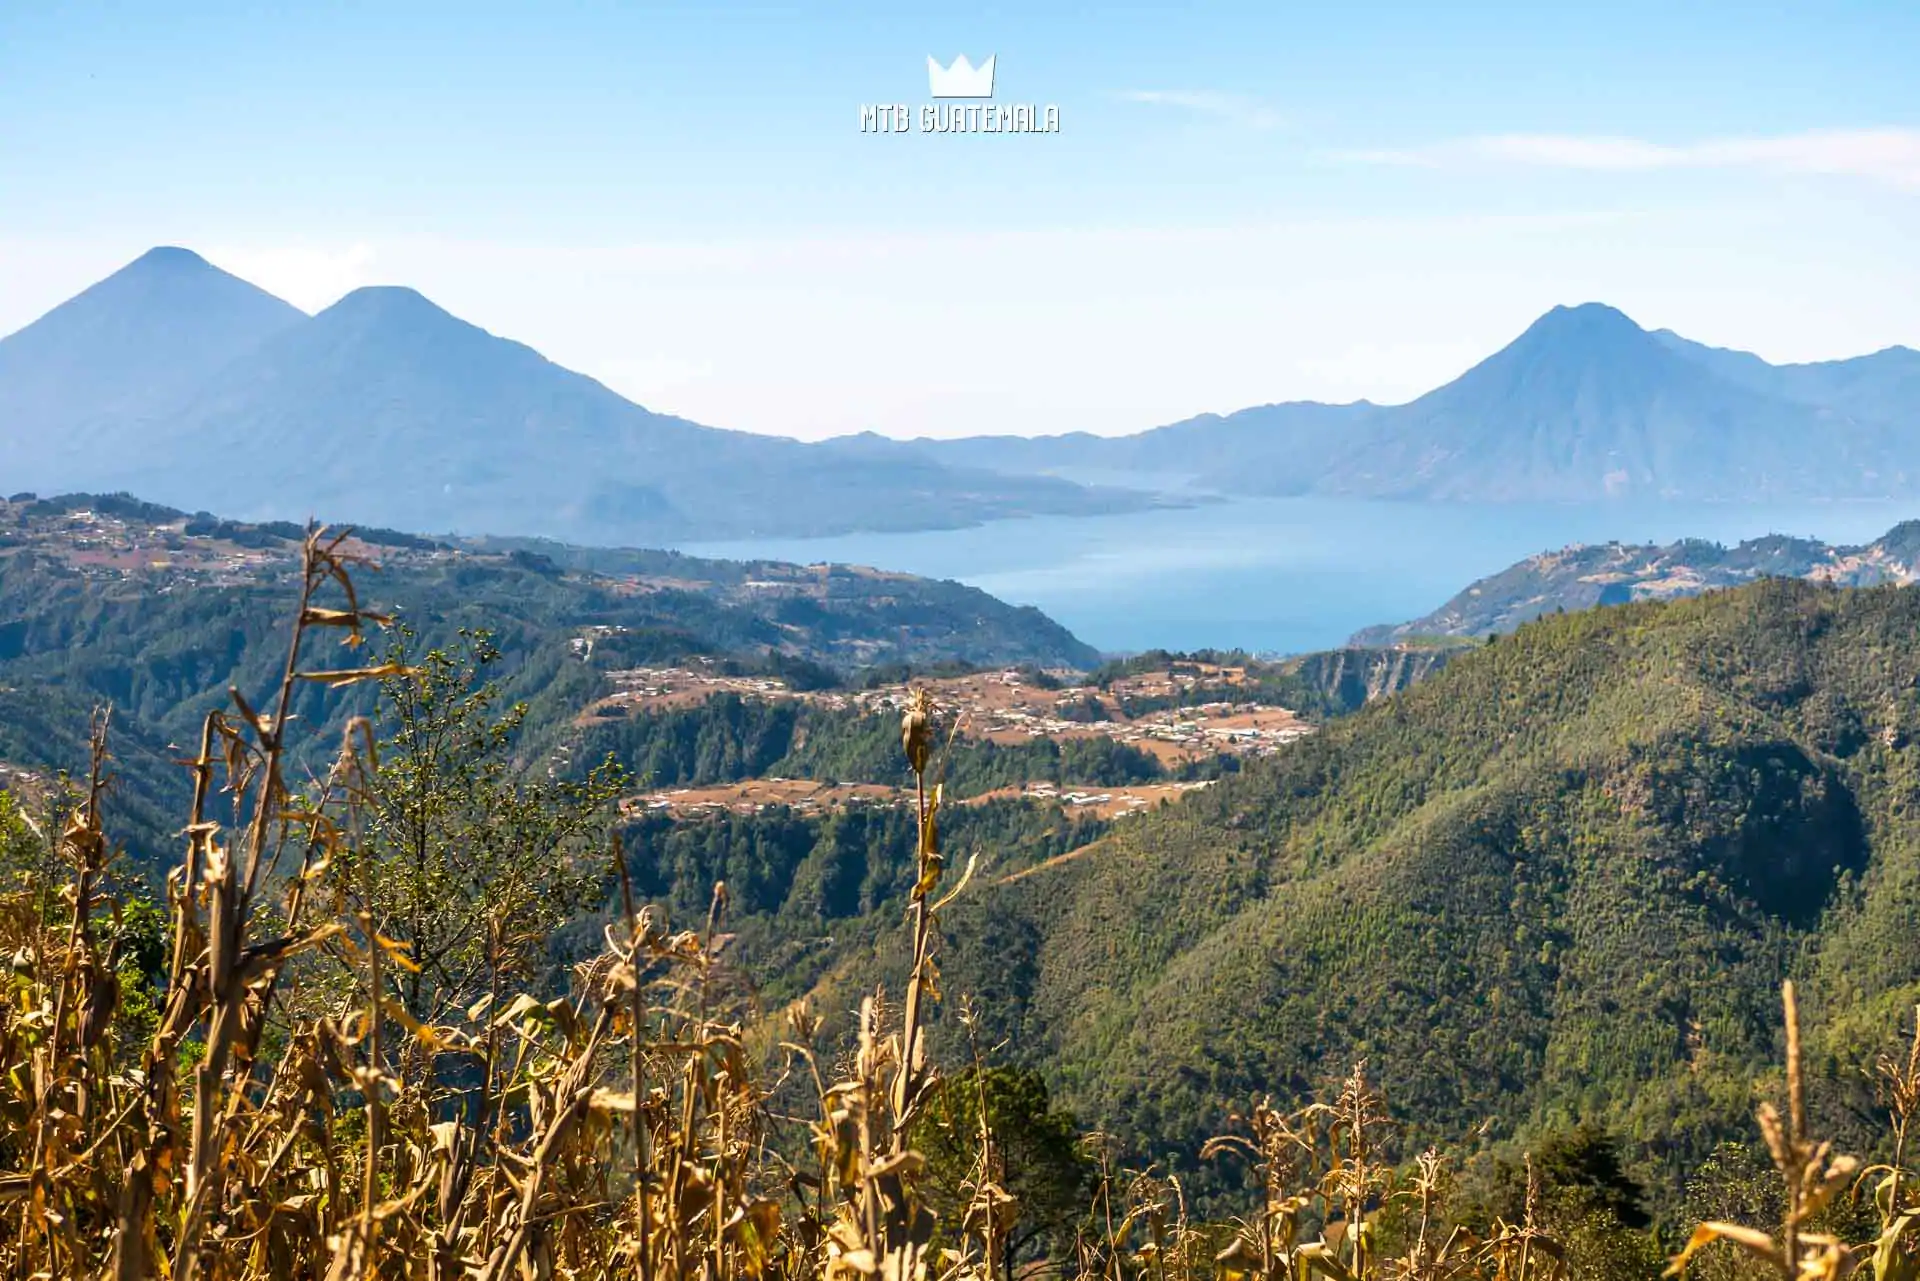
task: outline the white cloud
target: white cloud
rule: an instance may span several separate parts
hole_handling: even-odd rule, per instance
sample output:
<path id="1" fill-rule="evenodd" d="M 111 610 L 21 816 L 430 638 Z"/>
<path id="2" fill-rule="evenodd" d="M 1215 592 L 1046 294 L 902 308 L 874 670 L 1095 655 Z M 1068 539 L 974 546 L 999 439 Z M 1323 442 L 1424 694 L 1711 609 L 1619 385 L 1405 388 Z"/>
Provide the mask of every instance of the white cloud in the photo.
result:
<path id="1" fill-rule="evenodd" d="M 1690 169 L 1743 169 L 1785 174 L 1843 175 L 1910 189 L 1920 189 L 1920 129 L 1887 128 L 1822 130 L 1769 137 L 1729 138 L 1686 144 L 1662 144 L 1636 138 L 1539 134 L 1504 134 L 1453 140 L 1417 148 L 1344 152 L 1345 157 L 1366 162 L 1441 168 L 1477 164 L 1507 164 L 1615 172 Z"/>
<path id="2" fill-rule="evenodd" d="M 1261 130 L 1277 128 L 1286 122 L 1280 113 L 1254 99 L 1240 95 L 1200 90 L 1130 90 L 1118 94 L 1122 99 L 1137 103 L 1170 107 L 1229 122 L 1244 127 Z"/>

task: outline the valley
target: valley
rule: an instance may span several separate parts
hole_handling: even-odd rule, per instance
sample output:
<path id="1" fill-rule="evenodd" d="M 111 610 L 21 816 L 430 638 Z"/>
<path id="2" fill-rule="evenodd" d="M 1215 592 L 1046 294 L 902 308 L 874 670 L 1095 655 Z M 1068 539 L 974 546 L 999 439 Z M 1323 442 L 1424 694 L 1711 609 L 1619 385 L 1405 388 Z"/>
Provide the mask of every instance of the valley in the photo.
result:
<path id="1" fill-rule="evenodd" d="M 1411 686 L 1315 721 L 1310 734 L 1209 777 L 1123 780 L 1142 763 L 1108 756 L 1102 785 L 1007 781 L 1003 731 L 952 740 L 942 821 L 954 862 L 981 869 L 945 917 L 941 982 L 989 998 L 985 1028 L 1060 1080 L 1061 1098 L 1175 1169 L 1197 1198 L 1231 1191 L 1192 1156 L 1217 1120 L 1218 1099 L 1275 1087 L 1307 1092 L 1366 1056 L 1415 1142 L 1449 1142 L 1472 1130 L 1496 1147 L 1550 1135 L 1568 1107 L 1621 1139 L 1635 1177 L 1665 1206 L 1735 1125 L 1750 1085 L 1778 1051 L 1768 1009 L 1784 974 L 1821 1013 L 1818 1062 L 1855 1063 L 1889 1045 L 1920 961 L 1897 924 L 1911 908 L 1910 753 L 1919 739 L 1916 589 L 1770 577 L 1703 593 L 1542 615 L 1448 655 Z M 612 723 L 700 714 L 700 753 L 633 752 L 669 781 L 628 799 L 627 843 L 646 893 L 696 912 L 712 880 L 738 887 L 736 949 L 766 1000 L 842 1011 L 856 992 L 903 974 L 898 918 L 913 782 L 899 764 L 895 688 L 861 691 L 833 709 L 758 687 L 679 704 L 658 671 L 640 683 L 668 704 Z M 1144 656 L 1091 675 L 1080 689 L 1141 701 L 1173 693 L 1168 675 L 1190 662 L 1192 700 L 1233 676 L 1279 679 L 1264 666 Z M 1067 691 L 1016 686 L 999 672 L 928 681 L 930 688 L 974 692 L 975 710 L 1044 705 Z M 1821 1066 L 1818 1089 L 1864 1110 L 1861 1084 Z M 935 1043 L 957 1054 L 961 1029 L 938 1022 Z M 1825 1119 L 1865 1144 L 1866 1122 Z M 1027 757 L 1021 770 L 1054 770 L 1056 757 Z"/>
<path id="2" fill-rule="evenodd" d="M 950 794 L 969 805 L 1027 807 L 1039 822 L 1121 819 L 1182 798 L 1225 773 L 1291 746 L 1321 723 L 1414 681 L 1446 658 L 1443 650 L 1352 650 L 1271 663 L 1240 655 L 1147 655 L 1111 663 L 1037 611 L 1010 608 L 972 588 L 850 566 L 713 561 L 667 552 L 588 548 L 522 540 L 446 540 L 370 528 L 346 535 L 335 550 L 361 561 L 368 602 L 416 632 L 410 647 L 467 645 L 461 637 L 483 627 L 501 652 L 493 670 L 505 693 L 529 708 L 521 735 L 524 763 L 567 773 L 609 757 L 632 775 L 625 810 L 700 822 L 719 814 L 828 816 L 850 806 L 897 805 L 906 794 L 894 728 L 910 689 L 926 689 L 951 737 L 945 776 Z M 35 779 L 81 768 L 90 706 L 111 704 L 123 839 L 142 866 L 163 864 L 170 841 L 162 811 L 183 797 L 188 780 L 173 762 L 199 716 L 268 680 L 275 666 L 270 616 L 292 589 L 303 530 L 184 512 L 124 495 L 15 496 L 0 509 L 0 762 Z M 296 704 L 320 743 L 368 704 L 312 690 Z"/>

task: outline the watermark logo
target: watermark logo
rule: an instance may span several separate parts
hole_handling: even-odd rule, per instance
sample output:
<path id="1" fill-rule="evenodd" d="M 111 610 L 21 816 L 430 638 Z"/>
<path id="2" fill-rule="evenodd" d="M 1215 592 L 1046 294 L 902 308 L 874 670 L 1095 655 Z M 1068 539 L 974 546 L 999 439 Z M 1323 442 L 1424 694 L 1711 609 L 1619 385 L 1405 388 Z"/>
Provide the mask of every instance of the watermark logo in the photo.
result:
<path id="1" fill-rule="evenodd" d="M 927 61 L 930 95 L 937 99 L 963 99 L 992 98 L 994 75 L 997 55 L 990 55 L 978 69 L 971 66 L 966 55 L 957 55 L 951 66 L 943 67 L 933 56 L 928 56 Z"/>
<path id="2" fill-rule="evenodd" d="M 1056 104 L 993 102 L 998 55 L 990 55 L 976 67 L 963 53 L 947 65 L 930 55 L 926 59 L 930 97 L 939 101 L 915 105 L 904 103 L 869 103 L 860 106 L 860 132 L 871 134 L 944 133 L 1050 134 L 1060 132 L 1060 110 Z"/>

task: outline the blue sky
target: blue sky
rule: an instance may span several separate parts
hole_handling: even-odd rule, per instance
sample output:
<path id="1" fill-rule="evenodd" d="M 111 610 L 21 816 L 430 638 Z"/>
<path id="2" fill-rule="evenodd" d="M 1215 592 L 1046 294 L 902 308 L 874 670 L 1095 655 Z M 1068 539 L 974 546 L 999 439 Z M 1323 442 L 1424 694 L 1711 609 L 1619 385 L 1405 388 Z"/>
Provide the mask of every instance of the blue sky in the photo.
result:
<path id="1" fill-rule="evenodd" d="M 1554 303 L 1606 299 L 1647 324 L 1789 360 L 1920 341 L 1920 5 L 1250 4 L 1191 7 L 506 5 L 471 0 L 457 5 L 0 5 L 0 331 L 11 330 L 154 243 L 181 243 L 312 310 L 363 283 L 400 283 L 655 407 L 725 426 L 798 434 L 1138 429 L 1189 414 L 1287 398 L 1403 400 L 1457 373 Z M 1062 132 L 1040 136 L 862 136 L 860 103 L 927 101 L 925 58 L 997 55 L 999 100 L 1059 104 Z"/>

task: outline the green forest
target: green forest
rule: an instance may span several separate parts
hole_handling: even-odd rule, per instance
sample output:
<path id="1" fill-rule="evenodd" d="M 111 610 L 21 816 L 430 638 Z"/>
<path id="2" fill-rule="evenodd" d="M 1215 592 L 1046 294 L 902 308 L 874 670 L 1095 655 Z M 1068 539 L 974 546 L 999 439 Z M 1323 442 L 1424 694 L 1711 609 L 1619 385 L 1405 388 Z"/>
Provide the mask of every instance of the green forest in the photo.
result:
<path id="1" fill-rule="evenodd" d="M 1218 1124 L 1220 1101 L 1262 1090 L 1305 1096 L 1365 1058 L 1404 1124 L 1406 1145 L 1479 1133 L 1500 1146 L 1588 1123 L 1614 1136 L 1663 1215 L 1677 1211 L 1687 1175 L 1743 1129 L 1753 1088 L 1781 1058 L 1776 1002 L 1780 979 L 1796 977 L 1821 1029 L 1810 1051 L 1841 1119 L 1858 1130 L 1873 1114 L 1867 1082 L 1853 1070 L 1895 1040 L 1920 994 L 1920 952 L 1912 927 L 1920 878 L 1920 594 L 1906 589 L 1843 590 L 1784 581 L 1669 604 L 1625 606 L 1542 620 L 1453 659 L 1442 672 L 1179 804 L 1119 828 L 1088 857 L 969 897 L 950 911 L 947 983 L 999 991 L 986 1017 L 1049 1074 L 1071 1106 L 1204 1180 L 1192 1157 Z M 1003 941 L 1012 935 L 1028 944 L 1010 983 Z"/>

